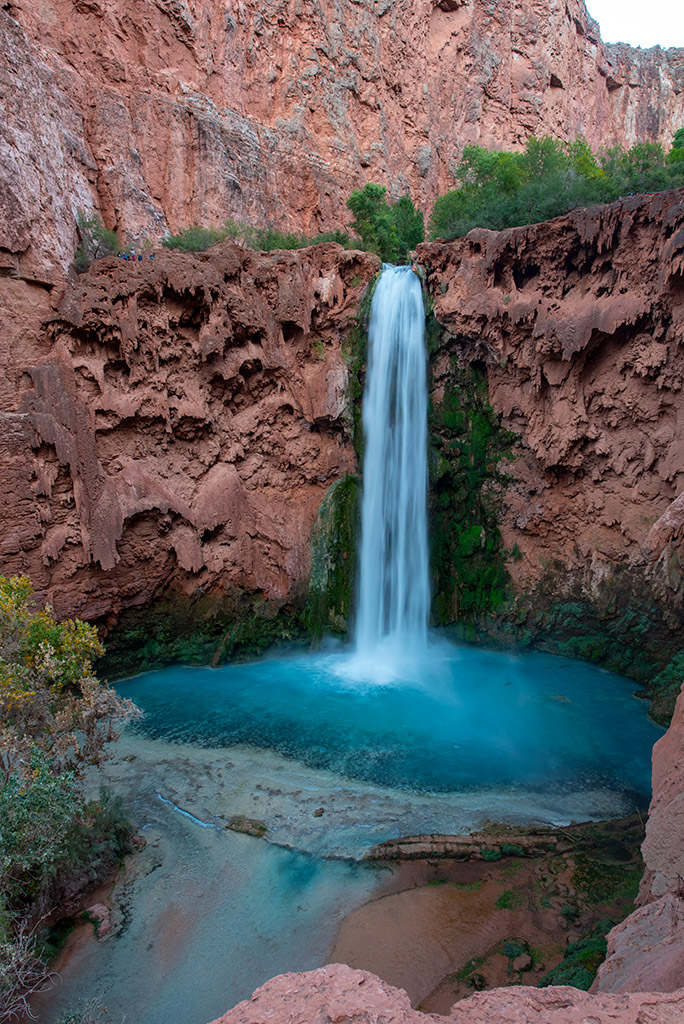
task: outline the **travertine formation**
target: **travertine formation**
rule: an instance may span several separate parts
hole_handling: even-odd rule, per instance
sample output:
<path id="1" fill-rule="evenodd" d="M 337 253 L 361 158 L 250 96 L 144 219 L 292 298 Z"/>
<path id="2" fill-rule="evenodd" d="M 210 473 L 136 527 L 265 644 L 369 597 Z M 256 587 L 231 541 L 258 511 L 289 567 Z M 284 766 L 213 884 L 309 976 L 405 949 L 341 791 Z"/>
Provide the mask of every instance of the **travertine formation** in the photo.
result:
<path id="1" fill-rule="evenodd" d="M 263 257 L 229 244 L 203 257 L 160 252 L 140 264 L 108 259 L 52 297 L 35 285 L 36 303 L 26 283 L 0 278 L 0 288 L 27 311 L 16 324 L 8 315 L 2 345 L 3 428 L 0 440 L 3 485 L 0 563 L 3 572 L 29 573 L 41 599 L 48 599 L 59 613 L 111 621 L 123 607 L 139 606 L 170 586 L 183 593 L 245 591 L 278 603 L 306 588 L 310 566 L 310 535 L 317 510 L 330 483 L 356 467 L 346 412 L 347 374 L 341 347 L 369 278 L 378 266 L 377 257 L 326 245 L 301 252 Z"/>
<path id="2" fill-rule="evenodd" d="M 590 1024 L 679 1024 L 684 1017 L 684 989 L 670 994 L 648 993 L 616 995 L 591 995 L 569 987 L 532 988 L 524 986 L 479 993 L 455 1004 L 447 1017 L 412 1010 L 407 993 L 386 984 L 374 975 L 342 965 L 332 965 L 309 973 L 280 975 L 272 980 L 212 1024 L 344 1024 Z"/>
<path id="3" fill-rule="evenodd" d="M 79 209 L 99 209 L 107 223 L 134 241 L 196 223 L 221 223 L 227 216 L 312 233 L 344 222 L 346 195 L 366 180 L 387 184 L 396 197 L 408 188 L 427 214 L 436 195 L 449 189 L 464 143 L 517 147 L 532 133 L 571 138 L 582 132 L 593 146 L 651 140 L 669 141 L 684 121 L 684 51 L 605 46 L 582 0 L 495 0 L 274 0 L 226 5 L 215 0 L 13 0 L 0 9 L 0 248 L 22 275 L 47 280 L 70 262 L 76 243 L 74 219 Z"/>
<path id="4" fill-rule="evenodd" d="M 519 587 L 534 582 L 552 561 L 585 574 L 586 593 L 596 589 L 609 567 L 633 565 L 652 566 L 655 589 L 679 608 L 684 567 L 681 493 L 684 486 L 684 229 L 684 190 L 576 211 L 546 224 L 497 232 L 475 230 L 458 243 L 429 243 L 419 247 L 418 257 L 426 266 L 437 319 L 450 336 L 435 370 L 436 398 L 451 355 L 486 364 L 490 402 L 523 441 L 507 471 L 511 478 L 505 496 L 501 527 L 507 549 L 517 544 L 523 558 L 508 565 Z"/>
<path id="5" fill-rule="evenodd" d="M 8 276 L 0 279 L 0 389 L 4 406 L 1 570 L 28 572 L 59 612 L 110 621 L 125 607 L 138 607 L 171 586 L 185 592 L 239 589 L 276 600 L 289 599 L 307 586 L 311 526 L 328 485 L 357 466 L 350 438 L 342 343 L 378 260 L 331 245 L 262 257 L 230 244 L 199 257 L 159 252 L 153 261 L 100 261 L 89 273 L 53 290 Z M 648 592 L 667 610 L 663 628 L 673 631 L 681 617 L 682 543 L 684 324 L 684 193 L 679 191 L 576 212 L 547 224 L 499 233 L 479 231 L 456 243 L 430 243 L 419 249 L 444 335 L 434 368 L 435 402 L 451 356 L 486 364 L 491 403 L 520 438 L 504 500 L 501 525 L 506 547 L 523 555 L 508 564 L 518 590 L 537 581 L 553 559 L 592 597 L 608 572 L 637 566 Z M 648 594 L 633 595 L 636 608 Z"/>

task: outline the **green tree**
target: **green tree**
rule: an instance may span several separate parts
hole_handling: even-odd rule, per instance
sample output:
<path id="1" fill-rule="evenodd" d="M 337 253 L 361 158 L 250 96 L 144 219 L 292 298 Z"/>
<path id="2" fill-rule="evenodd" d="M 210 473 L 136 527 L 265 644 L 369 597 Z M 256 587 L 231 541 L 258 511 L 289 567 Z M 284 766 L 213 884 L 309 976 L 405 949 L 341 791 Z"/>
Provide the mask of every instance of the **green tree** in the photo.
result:
<path id="1" fill-rule="evenodd" d="M 363 188 L 353 191 L 346 204 L 354 215 L 352 230 L 359 236 L 364 249 L 375 252 L 385 263 L 407 262 L 409 252 L 424 239 L 424 224 L 422 212 L 416 210 L 408 194 L 401 197 L 394 205 L 390 205 L 386 197 L 387 190 L 385 186 L 368 183 Z"/>
<path id="2" fill-rule="evenodd" d="M 399 250 L 396 228 L 389 204 L 386 199 L 387 187 L 367 182 L 363 189 L 354 190 L 346 202 L 353 215 L 352 229 L 361 239 L 364 249 L 375 252 L 385 262 L 394 262 L 397 258 Z"/>
<path id="3" fill-rule="evenodd" d="M 553 217 L 579 206 L 611 201 L 625 195 L 657 191 L 684 184 L 684 160 L 677 155 L 684 150 L 673 148 L 667 160 L 660 145 L 649 143 L 638 144 L 625 151 L 620 145 L 609 148 L 596 156 L 582 138 L 568 145 L 551 138 L 530 138 L 523 153 L 498 153 L 476 146 L 465 147 L 457 173 L 459 187 L 437 198 L 430 219 L 431 237 L 455 238 L 465 234 L 474 227 L 498 229 L 537 222 Z M 675 137 L 675 143 L 684 145 L 684 133 Z"/>
<path id="4" fill-rule="evenodd" d="M 672 142 L 672 146 L 668 156 L 668 163 L 675 163 L 684 161 L 684 128 L 681 128 L 676 131 Z"/>
<path id="5" fill-rule="evenodd" d="M 423 241 L 425 236 L 424 219 L 422 211 L 416 210 L 408 192 L 402 196 L 391 208 L 391 212 L 396 232 L 398 250 L 400 258 L 407 258 L 407 254 Z"/>
<path id="6" fill-rule="evenodd" d="M 79 211 L 77 218 L 77 226 L 80 242 L 74 256 L 74 265 L 78 272 L 84 272 L 91 264 L 93 260 L 114 254 L 122 247 L 118 234 L 114 231 L 106 228 L 97 214 L 87 216 L 83 211 Z"/>
<path id="7" fill-rule="evenodd" d="M 86 765 L 99 764 L 105 756 L 106 744 L 118 737 L 117 724 L 140 714 L 131 702 L 123 699 L 110 687 L 98 681 L 93 672 L 92 661 L 104 653 L 95 628 L 79 620 L 57 622 L 50 606 L 34 611 L 32 585 L 27 577 L 0 577 L 0 764 L 0 779 L 7 779 L 16 766 L 26 761 L 33 749 L 41 750 L 48 756 L 55 772 L 70 769 L 80 772 Z"/>
<path id="8" fill-rule="evenodd" d="M 46 968 L 36 950 L 35 922 L 67 892 L 72 895 L 110 870 L 127 848 L 131 828 L 123 818 L 119 804 L 105 797 L 86 804 L 79 785 L 85 767 L 99 764 L 106 755 L 106 744 L 118 736 L 117 725 L 140 714 L 136 708 L 94 677 L 92 661 L 103 653 L 95 628 L 77 620 L 57 621 L 51 608 L 35 609 L 32 585 L 27 577 L 0 577 L 0 834 L 0 1023 L 16 1018 L 25 1008 L 26 995 L 46 978 Z"/>

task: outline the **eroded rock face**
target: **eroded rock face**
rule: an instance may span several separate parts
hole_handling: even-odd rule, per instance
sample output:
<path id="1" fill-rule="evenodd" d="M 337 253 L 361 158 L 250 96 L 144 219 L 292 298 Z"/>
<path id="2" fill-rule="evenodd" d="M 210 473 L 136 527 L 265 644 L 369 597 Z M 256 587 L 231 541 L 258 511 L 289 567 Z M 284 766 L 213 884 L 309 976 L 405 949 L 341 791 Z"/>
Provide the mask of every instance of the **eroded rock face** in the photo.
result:
<path id="1" fill-rule="evenodd" d="M 412 1009 L 407 994 L 386 984 L 374 975 L 339 964 L 300 974 L 285 974 L 272 979 L 254 993 L 251 998 L 238 1005 L 212 1024 L 262 1024 L 267 1021 L 277 1024 L 352 1024 L 543 1024 L 639 1024 L 650 1021 L 660 1024 L 679 1024 L 684 1014 L 684 990 L 668 994 L 593 995 L 565 986 L 539 989 L 523 986 L 478 993 L 455 1004 L 447 1016 L 424 1014 Z"/>
<path id="2" fill-rule="evenodd" d="M 655 744 L 653 754 L 653 793 L 642 851 L 645 868 L 638 899 L 639 908 L 608 934 L 608 954 L 597 975 L 592 990 L 604 992 L 619 992 L 643 990 L 673 991 L 684 987 L 684 691 L 679 695 L 668 732 Z"/>
<path id="3" fill-rule="evenodd" d="M 445 331 L 435 363 L 433 399 L 438 403 L 452 357 L 486 366 L 490 403 L 521 441 L 505 471 L 511 476 L 504 494 L 501 525 L 505 546 L 522 556 L 508 564 L 518 592 L 543 582 L 547 590 L 552 586 L 552 568 L 580 580 L 583 594 L 610 614 L 610 587 L 601 589 L 605 580 L 639 569 L 649 591 L 667 604 L 671 630 L 681 622 L 683 566 L 681 493 L 684 488 L 684 402 L 684 190 L 578 211 L 545 224 L 496 233 L 477 229 L 457 243 L 425 243 L 417 254 L 426 267 L 437 320 Z"/>
<path id="4" fill-rule="evenodd" d="M 356 467 L 346 414 L 347 373 L 340 344 L 356 313 L 359 299 L 378 264 L 378 258 L 329 245 L 298 253 L 263 256 L 229 245 L 200 258 L 162 252 L 139 263 L 108 259 L 51 298 L 43 288 L 31 315 L 30 294 L 23 296 L 27 317 L 3 350 L 4 430 L 0 447 L 5 485 L 1 549 L 2 571 L 30 573 L 40 597 L 51 601 L 58 614 L 103 620 L 168 588 L 185 593 L 238 590 L 258 594 L 277 605 L 307 588 L 312 524 L 329 484 Z M 27 288 L 26 283 L 5 279 L 7 288 Z"/>
<path id="5" fill-rule="evenodd" d="M 74 219 L 78 209 L 99 208 L 107 224 L 134 239 L 198 223 L 222 223 L 226 216 L 314 233 L 345 221 L 345 196 L 367 179 L 387 183 L 395 196 L 409 189 L 427 213 L 435 196 L 453 185 L 453 171 L 465 143 L 516 147 L 534 132 L 570 139 L 582 132 L 592 146 L 650 140 L 668 142 L 684 118 L 684 62 L 681 50 L 641 50 L 601 44 L 598 27 L 579 0 L 557 3 L 474 0 L 372 0 L 293 4 L 288 0 L 228 7 L 212 0 L 40 0 L 14 0 L 0 11 L 0 78 L 4 107 L 0 122 L 0 242 L 25 274 L 44 275 L 68 264 L 75 247 Z"/>

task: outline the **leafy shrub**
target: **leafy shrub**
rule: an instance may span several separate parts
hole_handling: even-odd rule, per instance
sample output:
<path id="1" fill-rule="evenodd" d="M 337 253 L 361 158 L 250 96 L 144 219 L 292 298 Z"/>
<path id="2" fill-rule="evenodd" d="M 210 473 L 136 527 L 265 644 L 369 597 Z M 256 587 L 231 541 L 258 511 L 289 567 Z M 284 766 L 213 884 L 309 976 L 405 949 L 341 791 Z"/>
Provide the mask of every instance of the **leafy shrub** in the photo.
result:
<path id="1" fill-rule="evenodd" d="M 525 856 L 525 851 L 523 847 L 517 844 L 503 843 L 501 847 L 502 854 L 505 856 L 516 857 L 521 857 Z"/>
<path id="2" fill-rule="evenodd" d="M 497 899 L 495 904 L 498 909 L 519 909 L 523 904 L 525 899 L 523 890 L 518 889 L 506 889 Z"/>
<path id="3" fill-rule="evenodd" d="M 436 199 L 430 220 L 431 237 L 452 238 L 462 236 L 474 227 L 498 229 L 542 221 L 561 214 L 576 207 L 612 201 L 627 194 L 656 191 L 684 185 L 684 128 L 675 133 L 672 148 L 666 157 L 660 144 L 640 143 L 626 150 L 616 145 L 596 156 L 581 137 L 570 145 L 551 138 L 530 138 L 523 153 L 494 152 L 478 146 L 466 146 L 457 173 L 460 187 Z"/>
<path id="4" fill-rule="evenodd" d="M 111 255 L 118 251 L 121 247 L 120 239 L 116 232 L 105 227 L 98 215 L 94 214 L 88 217 L 83 211 L 79 211 L 77 218 L 77 228 L 81 240 L 74 256 L 74 267 L 79 272 L 85 271 L 95 259 Z"/>
<path id="5" fill-rule="evenodd" d="M 209 228 L 197 225 L 186 228 L 175 235 L 171 235 L 163 239 L 162 243 L 166 248 L 179 250 L 185 252 L 205 251 L 227 238 L 227 232 L 222 229 Z"/>
<path id="6" fill-rule="evenodd" d="M 24 1013 L 27 996 L 49 977 L 34 935 L 36 920 L 105 875 L 129 848 L 130 830 L 119 800 L 103 792 L 98 801 L 85 803 L 78 785 L 84 768 L 102 762 L 107 742 L 117 737 L 117 724 L 139 714 L 138 710 L 93 676 L 92 660 L 103 652 L 94 628 L 76 619 L 58 623 L 49 607 L 37 611 L 32 607 L 33 591 L 28 577 L 0 577 L 0 826 L 0 1023 Z"/>
<path id="7" fill-rule="evenodd" d="M 57 773 L 71 769 L 79 772 L 87 765 L 99 763 L 105 757 L 105 744 L 118 737 L 117 724 L 140 714 L 130 701 L 122 700 L 113 689 L 99 682 L 93 674 L 92 661 L 103 653 L 95 628 L 78 620 L 57 622 L 50 607 L 34 612 L 31 607 L 33 592 L 28 577 L 0 577 L 0 783 L 6 784 L 14 770 L 29 771 L 34 748 L 41 751 L 49 758 L 50 772 Z"/>
<path id="8" fill-rule="evenodd" d="M 185 229 L 178 234 L 169 236 L 162 241 L 167 248 L 188 252 L 204 251 L 221 242 L 228 240 L 239 242 L 259 251 L 286 250 L 294 250 L 326 242 L 335 242 L 348 248 L 353 246 L 353 241 L 347 233 L 339 230 L 319 234 L 312 237 L 292 232 L 283 232 L 274 228 L 259 228 L 228 219 L 221 228 L 208 228 L 196 225 Z"/>
<path id="9" fill-rule="evenodd" d="M 424 239 L 424 225 L 422 212 L 415 209 L 409 195 L 404 195 L 392 206 L 386 201 L 386 186 L 368 183 L 363 188 L 355 190 L 346 202 L 353 215 L 352 229 L 360 237 L 363 248 L 376 253 L 384 262 L 397 263 L 407 263 L 409 252 Z"/>
<path id="10" fill-rule="evenodd" d="M 25 770 L 15 769 L 0 789 L 0 890 L 6 909 L 16 911 L 31 899 L 35 902 L 38 894 L 44 889 L 58 862 L 67 855 L 69 835 L 77 810 L 73 772 L 53 774 L 50 769 L 50 761 L 44 753 L 34 749 Z"/>
<path id="11" fill-rule="evenodd" d="M 607 950 L 606 934 L 614 924 L 610 921 L 604 919 L 595 926 L 586 938 L 566 946 L 561 963 L 543 975 L 539 982 L 539 987 L 546 987 L 550 985 L 570 985 L 581 990 L 588 990 L 593 982 L 599 967 L 605 958 Z"/>
<path id="12" fill-rule="evenodd" d="M 504 954 L 508 959 L 513 960 L 526 953 L 529 953 L 529 945 L 527 941 L 523 939 L 513 938 L 508 938 L 504 940 L 503 947 Z"/>

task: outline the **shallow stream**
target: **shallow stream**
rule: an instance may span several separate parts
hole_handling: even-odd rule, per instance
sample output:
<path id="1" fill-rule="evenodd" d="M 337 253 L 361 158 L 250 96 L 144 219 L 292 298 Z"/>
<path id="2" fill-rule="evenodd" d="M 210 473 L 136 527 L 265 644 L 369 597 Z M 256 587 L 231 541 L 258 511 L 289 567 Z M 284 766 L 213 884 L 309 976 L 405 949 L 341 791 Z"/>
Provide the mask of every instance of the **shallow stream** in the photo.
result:
<path id="1" fill-rule="evenodd" d="M 142 724 L 123 738 L 106 774 L 113 789 L 125 793 L 135 822 L 148 842 L 114 892 L 113 935 L 79 944 L 61 969 L 63 984 L 38 1006 L 43 1022 L 54 1024 L 61 1009 L 86 995 L 102 995 L 114 1018 L 149 1024 L 206 1024 L 277 972 L 310 969 L 325 963 L 344 915 L 383 890 L 389 872 L 356 862 L 378 841 L 412 833 L 469 831 L 489 819 L 517 824 L 595 819 L 626 815 L 649 799 L 651 748 L 661 731 L 646 718 L 646 705 L 632 697 L 634 683 L 586 664 L 539 653 L 507 654 L 431 641 L 424 659 L 375 657 L 369 665 L 342 649 L 211 669 L 174 667 L 125 681 L 117 687 L 147 712 Z M 225 826 L 236 815 L 264 822 L 268 841 L 233 832 Z"/>

